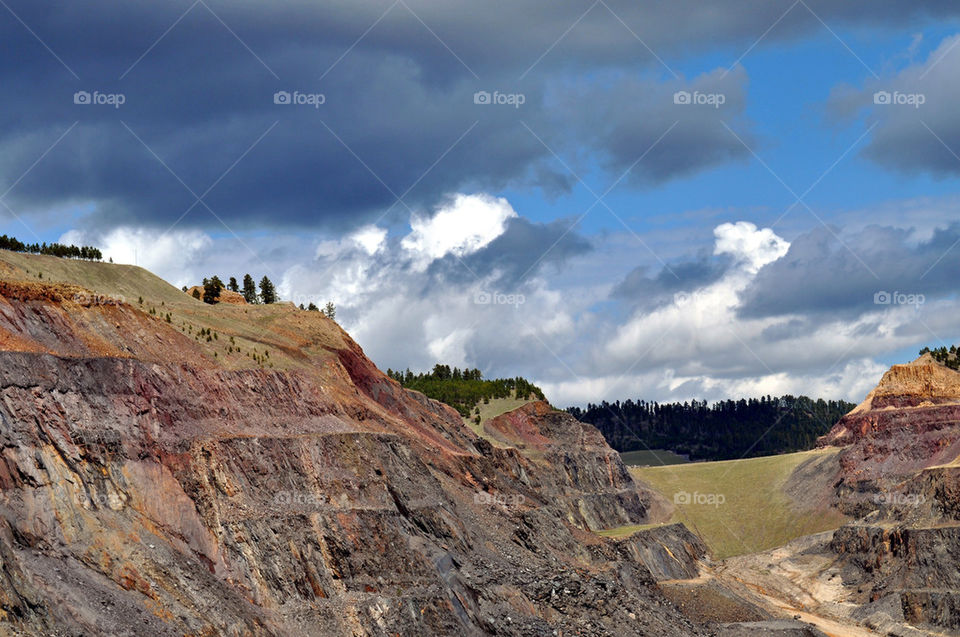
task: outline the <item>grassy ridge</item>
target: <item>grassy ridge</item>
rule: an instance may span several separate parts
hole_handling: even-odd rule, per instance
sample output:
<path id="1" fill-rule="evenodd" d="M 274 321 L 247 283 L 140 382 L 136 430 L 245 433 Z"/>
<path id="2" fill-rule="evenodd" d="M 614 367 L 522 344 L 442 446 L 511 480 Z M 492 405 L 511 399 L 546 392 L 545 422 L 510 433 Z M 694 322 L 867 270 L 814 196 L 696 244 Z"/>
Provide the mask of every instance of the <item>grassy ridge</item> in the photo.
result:
<path id="1" fill-rule="evenodd" d="M 670 522 L 682 522 L 703 539 L 716 559 L 767 550 L 782 545 L 795 538 L 839 527 L 848 519 L 834 509 L 823 506 L 812 508 L 799 506 L 783 490 L 793 470 L 804 461 L 837 453 L 837 449 L 826 449 L 750 459 L 697 463 L 659 467 L 630 467 L 633 476 L 651 486 L 677 507 Z M 609 530 L 608 535 L 625 535 L 635 531 L 626 528 Z"/>
<path id="2" fill-rule="evenodd" d="M 518 406 L 532 399 L 544 400 L 544 394 L 540 388 L 521 377 L 489 380 L 483 379 L 479 369 L 451 369 L 448 365 L 437 364 L 431 373 L 413 374 L 409 369 L 404 372 L 387 369 L 387 375 L 401 383 L 405 387 L 418 391 L 431 398 L 449 405 L 458 411 L 463 418 L 471 417 L 478 425 L 483 418 L 480 412 L 484 405 L 499 399 L 519 399 L 523 401 Z"/>

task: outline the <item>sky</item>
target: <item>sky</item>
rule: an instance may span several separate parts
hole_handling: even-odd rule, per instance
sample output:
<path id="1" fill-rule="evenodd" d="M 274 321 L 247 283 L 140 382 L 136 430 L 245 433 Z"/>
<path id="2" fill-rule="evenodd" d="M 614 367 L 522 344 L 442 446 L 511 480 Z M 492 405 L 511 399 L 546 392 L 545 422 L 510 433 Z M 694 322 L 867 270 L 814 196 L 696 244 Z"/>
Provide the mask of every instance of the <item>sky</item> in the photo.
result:
<path id="1" fill-rule="evenodd" d="M 140 264 L 180 287 L 210 276 L 269 275 L 286 301 L 337 305 L 337 319 L 381 368 L 427 370 L 437 362 L 482 369 L 487 377 L 522 375 L 535 381 L 559 407 L 628 398 L 665 401 L 790 394 L 860 401 L 891 364 L 910 361 L 923 346 L 948 346 L 960 340 L 957 291 L 960 284 L 960 4 L 946 0 L 714 0 L 477 3 L 458 0 L 351 0 L 346 2 L 177 0 L 160 3 L 2 1 L 0 11 L 0 83 L 0 231 L 24 240 L 94 244 L 115 262 Z"/>

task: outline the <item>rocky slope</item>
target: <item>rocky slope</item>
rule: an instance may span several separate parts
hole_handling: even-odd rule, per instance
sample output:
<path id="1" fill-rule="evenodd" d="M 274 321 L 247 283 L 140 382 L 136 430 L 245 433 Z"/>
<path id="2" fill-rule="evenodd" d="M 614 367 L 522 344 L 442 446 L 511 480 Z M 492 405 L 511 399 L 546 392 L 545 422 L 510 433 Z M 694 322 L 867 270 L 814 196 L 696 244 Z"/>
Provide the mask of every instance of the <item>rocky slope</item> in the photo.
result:
<path id="1" fill-rule="evenodd" d="M 855 588 L 859 593 L 853 601 L 865 605 L 864 616 L 874 611 L 873 623 L 882 625 L 891 619 L 960 634 L 960 426 L 960 375 L 925 355 L 910 364 L 893 366 L 862 404 L 845 417 L 820 442 L 844 447 L 840 454 L 841 471 L 835 486 L 840 507 L 861 518 L 835 532 L 829 547 L 839 559 L 844 584 Z"/>
<path id="2" fill-rule="evenodd" d="M 656 578 L 694 575 L 704 548 L 680 526 L 616 541 L 600 538 L 591 530 L 649 522 L 650 494 L 639 488 L 596 431 L 540 403 L 491 424 L 500 445 L 476 436 L 453 410 L 402 388 L 377 370 L 353 340 L 318 312 L 299 312 L 291 306 L 206 306 L 135 269 L 4 254 L 0 298 L 0 632 L 29 635 L 707 635 L 661 595 Z"/>
<path id="3" fill-rule="evenodd" d="M 960 374 L 938 363 L 928 353 L 909 364 L 893 366 L 861 404 L 838 422 L 828 434 L 819 440 L 820 444 L 846 447 L 840 457 L 842 472 L 839 490 L 841 506 L 851 513 L 863 515 L 875 508 L 875 500 L 914 476 L 919 470 L 949 462 L 960 456 Z"/>

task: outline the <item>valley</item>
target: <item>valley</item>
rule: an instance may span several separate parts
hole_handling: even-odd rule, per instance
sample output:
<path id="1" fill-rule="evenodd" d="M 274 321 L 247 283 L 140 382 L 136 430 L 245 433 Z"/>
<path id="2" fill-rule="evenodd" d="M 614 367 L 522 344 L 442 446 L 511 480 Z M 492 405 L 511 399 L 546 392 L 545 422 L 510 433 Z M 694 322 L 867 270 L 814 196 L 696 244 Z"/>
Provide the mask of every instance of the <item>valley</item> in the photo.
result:
<path id="1" fill-rule="evenodd" d="M 328 316 L 289 305 L 204 304 L 139 268 L 0 252 L 0 514 L 0 627 L 16 635 L 307 635 L 478 634 L 505 635 L 954 635 L 960 628 L 957 548 L 960 544 L 959 374 L 926 357 L 892 369 L 864 402 L 837 423 L 816 449 L 771 457 L 628 468 L 596 429 L 538 399 L 507 397 L 481 404 L 479 423 L 381 373 L 351 338 Z"/>

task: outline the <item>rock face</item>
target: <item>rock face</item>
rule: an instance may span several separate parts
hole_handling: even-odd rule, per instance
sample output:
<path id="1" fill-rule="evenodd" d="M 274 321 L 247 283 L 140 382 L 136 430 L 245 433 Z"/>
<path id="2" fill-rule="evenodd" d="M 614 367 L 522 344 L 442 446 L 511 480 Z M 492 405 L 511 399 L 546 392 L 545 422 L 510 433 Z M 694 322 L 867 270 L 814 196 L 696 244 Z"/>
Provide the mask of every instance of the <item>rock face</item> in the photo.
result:
<path id="1" fill-rule="evenodd" d="M 960 374 L 936 362 L 928 353 L 908 365 L 894 365 L 883 377 L 878 385 L 860 405 L 839 421 L 827 435 L 820 439 L 819 445 L 845 446 L 840 456 L 841 468 L 840 503 L 845 512 L 863 516 L 874 508 L 873 500 L 910 478 L 924 468 L 948 463 L 960 456 Z"/>
<path id="2" fill-rule="evenodd" d="M 296 364 L 283 369 L 231 367 L 185 329 L 125 303 L 85 303 L 70 286 L 4 282 L 0 290 L 0 632 L 30 635 L 699 635 L 702 631 L 661 596 L 655 578 L 693 576 L 704 547 L 680 526 L 620 541 L 601 539 L 592 529 L 648 522 L 649 494 L 639 489 L 597 431 L 540 403 L 491 423 L 497 446 L 469 431 L 455 411 L 401 387 L 378 371 L 353 341 L 319 313 L 296 313 L 305 346 L 274 350 Z M 214 323 L 221 340 L 230 336 L 230 324 Z"/>
<path id="3" fill-rule="evenodd" d="M 863 591 L 862 603 L 885 603 L 895 619 L 942 629 L 960 630 L 960 462 L 960 375 L 925 355 L 908 365 L 893 366 L 861 405 L 844 417 L 820 443 L 845 446 L 840 455 L 841 472 L 835 488 L 841 508 L 862 518 L 836 531 L 830 546 L 844 564 L 843 581 Z"/>

